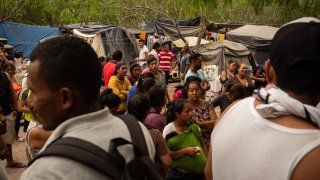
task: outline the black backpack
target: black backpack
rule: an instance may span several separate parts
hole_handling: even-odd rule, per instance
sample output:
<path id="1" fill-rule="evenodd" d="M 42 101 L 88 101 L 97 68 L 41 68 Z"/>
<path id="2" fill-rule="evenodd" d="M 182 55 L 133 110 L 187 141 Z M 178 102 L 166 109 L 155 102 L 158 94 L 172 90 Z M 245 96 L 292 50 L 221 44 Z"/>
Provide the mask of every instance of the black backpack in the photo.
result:
<path id="1" fill-rule="evenodd" d="M 72 137 L 61 138 L 53 142 L 41 153 L 36 156 L 28 165 L 29 166 L 39 158 L 47 156 L 58 156 L 74 160 L 83 164 L 103 174 L 112 179 L 131 180 L 144 180 L 142 179 L 154 180 L 163 179 L 160 174 L 155 165 L 150 158 L 147 145 L 141 128 L 134 116 L 130 115 L 120 115 L 119 117 L 124 121 L 128 128 L 132 139 L 132 143 L 122 138 L 116 138 L 111 140 L 109 150 L 108 152 L 97 146 L 87 141 Z M 126 164 L 125 158 L 118 152 L 117 147 L 130 143 L 133 147 L 135 156 L 131 161 Z"/>

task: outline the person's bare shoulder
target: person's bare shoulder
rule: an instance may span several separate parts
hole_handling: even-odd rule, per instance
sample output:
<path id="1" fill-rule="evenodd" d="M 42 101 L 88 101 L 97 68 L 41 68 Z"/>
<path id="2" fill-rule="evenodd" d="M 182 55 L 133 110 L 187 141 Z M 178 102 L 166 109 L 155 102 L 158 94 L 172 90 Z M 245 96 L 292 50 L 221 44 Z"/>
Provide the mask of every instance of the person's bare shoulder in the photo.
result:
<path id="1" fill-rule="evenodd" d="M 320 146 L 318 146 L 318 147 L 314 149 L 305 156 L 298 164 L 294 170 L 290 179 L 293 180 L 300 180 L 304 179 L 313 180 L 319 180 L 320 178 L 320 170 L 319 172 L 320 166 Z"/>

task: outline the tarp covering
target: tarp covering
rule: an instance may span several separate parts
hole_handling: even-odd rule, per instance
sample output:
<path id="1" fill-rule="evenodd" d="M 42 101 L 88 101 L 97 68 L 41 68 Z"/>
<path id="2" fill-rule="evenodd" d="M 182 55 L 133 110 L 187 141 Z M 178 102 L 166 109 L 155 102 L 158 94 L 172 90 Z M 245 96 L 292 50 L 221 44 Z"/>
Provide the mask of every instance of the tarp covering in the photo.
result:
<path id="1" fill-rule="evenodd" d="M 275 34 L 279 28 L 269 26 L 255 25 L 246 25 L 230 31 L 226 33 L 226 39 L 232 41 L 241 43 L 251 48 L 260 49 L 268 49 Z"/>
<path id="2" fill-rule="evenodd" d="M 59 28 L 54 28 L 46 26 L 37 26 L 7 22 L 2 22 L 4 23 L 0 23 L 0 36 L 5 38 L 8 39 L 8 44 L 10 44 L 14 47 L 14 51 L 17 52 L 23 52 L 23 55 L 27 57 L 31 54 L 32 50 L 37 46 L 41 39 L 47 38 L 51 36 L 56 36 L 60 35 L 60 33 Z"/>
<path id="3" fill-rule="evenodd" d="M 189 46 L 189 47 L 196 46 L 198 39 L 198 37 L 185 37 L 185 40 L 188 42 Z M 174 45 L 180 48 L 184 47 L 185 45 L 185 44 L 182 39 L 177 39 L 179 40 L 176 40 L 172 43 L 176 44 Z M 207 44 L 210 42 L 204 39 L 201 39 L 200 45 L 201 44 Z"/>
<path id="4" fill-rule="evenodd" d="M 248 48 L 242 44 L 226 40 L 221 40 L 223 41 L 218 41 L 213 43 L 201 45 L 199 52 L 203 58 L 203 62 L 204 66 L 211 65 L 215 65 L 219 66 L 219 73 L 223 70 L 225 70 L 227 66 L 228 60 L 232 59 L 245 63 L 252 66 L 252 60 L 250 60 L 250 52 Z"/>
<path id="5" fill-rule="evenodd" d="M 74 35 L 86 40 L 92 47 L 100 58 L 101 55 L 105 57 L 105 53 L 103 44 L 101 34 L 102 33 L 98 32 L 94 34 L 86 34 L 82 33 L 79 31 L 75 29 L 74 28 L 73 33 Z"/>
<path id="6" fill-rule="evenodd" d="M 107 57 L 111 57 L 112 53 L 117 50 L 118 50 L 122 51 L 123 55 L 123 61 L 127 63 L 135 59 L 138 55 L 138 50 L 136 42 L 134 35 L 127 31 L 125 27 L 112 26 L 104 25 L 81 25 L 75 24 L 77 25 L 68 25 L 64 28 L 71 30 L 75 29 L 85 34 L 94 34 L 99 32 L 101 35 L 101 37 L 104 49 L 105 54 Z"/>
<path id="7" fill-rule="evenodd" d="M 159 19 L 157 19 L 148 25 L 148 28 L 153 28 L 155 32 L 159 33 L 160 34 L 164 34 L 165 36 L 169 36 L 174 40 L 180 39 L 180 36 L 178 35 L 176 26 L 169 20 Z M 183 37 L 192 36 L 198 36 L 199 30 L 199 28 L 198 23 L 191 23 L 193 22 L 189 20 L 187 21 L 179 21 L 179 26 L 181 33 L 181 34 Z"/>

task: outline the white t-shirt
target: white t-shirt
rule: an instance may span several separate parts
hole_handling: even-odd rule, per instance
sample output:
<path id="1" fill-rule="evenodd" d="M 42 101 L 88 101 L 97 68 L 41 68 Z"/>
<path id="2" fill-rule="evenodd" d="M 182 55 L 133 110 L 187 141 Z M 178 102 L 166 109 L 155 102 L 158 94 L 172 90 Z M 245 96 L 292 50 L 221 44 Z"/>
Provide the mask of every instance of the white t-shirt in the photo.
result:
<path id="1" fill-rule="evenodd" d="M 164 138 L 169 134 L 173 132 L 176 132 L 176 129 L 173 122 L 172 122 L 168 124 L 164 127 L 163 132 L 164 133 L 162 133 Z"/>
<path id="2" fill-rule="evenodd" d="M 145 53 L 149 53 L 149 51 L 147 47 L 146 46 L 145 44 L 140 50 L 139 53 L 139 59 L 144 59 L 145 57 Z"/>
<path id="3" fill-rule="evenodd" d="M 152 49 L 149 54 L 149 55 L 153 55 L 158 61 L 159 59 L 158 58 L 158 54 L 156 50 Z"/>

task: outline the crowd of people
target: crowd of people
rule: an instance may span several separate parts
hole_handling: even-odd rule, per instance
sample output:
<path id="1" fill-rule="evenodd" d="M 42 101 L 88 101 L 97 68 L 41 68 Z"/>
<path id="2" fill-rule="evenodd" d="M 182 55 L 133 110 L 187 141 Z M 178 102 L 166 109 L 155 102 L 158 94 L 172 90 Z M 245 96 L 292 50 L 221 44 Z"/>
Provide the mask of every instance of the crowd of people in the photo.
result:
<path id="1" fill-rule="evenodd" d="M 320 161 L 311 159 L 319 157 L 320 89 L 314 84 L 319 84 L 319 78 L 314 74 L 320 62 L 320 21 L 315 18 L 305 18 L 283 26 L 277 33 L 271 44 L 270 60 L 256 68 L 251 76 L 247 75 L 248 64 L 230 60 L 227 69 L 221 72 L 220 81 L 223 86 L 220 93 L 210 102 L 206 96 L 206 91 L 210 90 L 210 85 L 202 70 L 202 58 L 200 54 L 190 52 L 188 47 L 182 47 L 180 65 L 180 74 L 181 82 L 170 98 L 168 91 L 169 74 L 173 69 L 174 54 L 169 48 L 168 42 L 154 44 L 150 53 L 143 40 L 139 40 L 139 57 L 127 64 L 121 51 L 114 51 L 108 63 L 104 57 L 98 57 L 92 48 L 83 40 L 70 36 L 56 37 L 42 42 L 33 51 L 30 57 L 30 63 L 22 81 L 27 83 L 18 82 L 15 78 L 15 62 L 21 59 L 16 59 L 12 62 L 6 58 L 0 45 L 1 72 L 0 77 L 0 157 L 7 160 L 7 167 L 24 168 L 26 165 L 13 159 L 12 142 L 25 139 L 27 160 L 32 162 L 22 175 L 20 179 L 106 179 L 105 175 L 79 162 L 60 156 L 42 156 L 34 161 L 33 159 L 48 149 L 53 142 L 69 137 L 75 137 L 89 142 L 112 154 L 110 142 L 116 138 L 122 138 L 131 143 L 132 137 L 123 121 L 118 118 L 123 114 L 131 114 L 136 118 L 145 138 L 148 154 L 162 178 L 171 180 L 236 179 L 298 179 L 302 177 L 306 179 L 319 179 L 320 175 L 317 169 L 320 165 Z M 130 146 L 122 146 L 116 156 L 120 155 L 128 162 L 135 158 L 135 149 Z M 24 123 L 25 138 L 18 136 L 21 118 Z M 7 179 L 5 168 L 0 161 L 0 179 Z M 305 42 L 304 48 L 299 46 L 300 41 Z"/>

